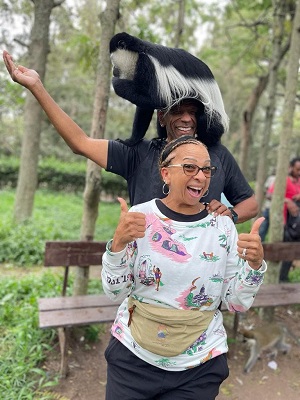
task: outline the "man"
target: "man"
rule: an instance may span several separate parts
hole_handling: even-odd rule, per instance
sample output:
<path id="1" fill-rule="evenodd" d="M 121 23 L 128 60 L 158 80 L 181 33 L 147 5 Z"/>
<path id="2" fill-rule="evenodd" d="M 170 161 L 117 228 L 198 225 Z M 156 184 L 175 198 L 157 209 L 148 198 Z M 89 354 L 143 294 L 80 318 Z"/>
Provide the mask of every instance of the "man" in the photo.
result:
<path id="1" fill-rule="evenodd" d="M 196 116 L 198 105 L 197 101 L 188 99 L 184 100 L 178 105 L 173 106 L 167 114 L 159 111 L 158 116 L 160 122 L 166 126 L 167 134 L 166 140 L 142 140 L 134 146 L 128 146 L 120 141 L 90 138 L 55 102 L 44 87 L 36 71 L 28 69 L 23 66 L 16 67 L 10 54 L 4 50 L 3 58 L 8 71 L 14 81 L 26 87 L 36 98 L 59 134 L 65 141 L 74 153 L 82 155 L 90 159 L 108 171 L 121 175 L 127 180 L 130 199 L 132 205 L 144 202 L 155 197 L 163 197 L 161 181 L 158 170 L 158 159 L 161 151 L 167 141 L 184 134 L 196 135 L 197 125 Z M 210 202 L 208 211 L 228 215 L 236 222 L 242 222 L 256 216 L 258 208 L 253 192 L 241 172 L 233 157 L 225 147 L 218 143 L 209 148 L 212 164 L 217 166 L 218 170 L 210 186 L 210 192 L 203 201 Z M 233 206 L 234 210 L 229 209 L 221 204 L 220 200 L 222 191 Z"/>

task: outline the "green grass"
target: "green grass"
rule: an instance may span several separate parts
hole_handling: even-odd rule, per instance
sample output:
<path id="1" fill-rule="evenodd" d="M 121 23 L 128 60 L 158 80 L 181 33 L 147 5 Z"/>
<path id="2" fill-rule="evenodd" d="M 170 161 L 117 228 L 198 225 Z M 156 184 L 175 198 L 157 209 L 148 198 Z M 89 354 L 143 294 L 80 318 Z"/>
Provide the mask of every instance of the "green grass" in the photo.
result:
<path id="1" fill-rule="evenodd" d="M 26 265 L 41 264 L 43 261 L 44 245 L 46 240 L 79 240 L 83 208 L 83 200 L 82 195 L 71 193 L 53 192 L 42 190 L 36 192 L 33 216 L 29 221 L 19 225 L 14 224 L 13 219 L 13 212 L 15 193 L 13 190 L 3 190 L 0 194 L 0 263 L 11 263 L 19 265 Z M 96 230 L 94 240 L 107 241 L 112 237 L 115 228 L 118 222 L 120 211 L 119 203 L 101 203 L 99 205 L 99 214 L 96 225 Z"/>
<path id="2" fill-rule="evenodd" d="M 57 342 L 57 335 L 55 330 L 41 330 L 38 326 L 38 315 L 37 298 L 42 297 L 48 297 L 60 295 L 62 284 L 62 275 L 48 271 L 42 273 L 30 272 L 22 276 L 18 273 L 18 279 L 14 276 L 3 277 L 0 281 L 0 385 L 1 399 L 17 400 L 34 399 L 44 400 L 54 398 L 49 389 L 58 383 L 59 375 L 49 376 L 47 371 L 43 370 L 42 365 L 47 353 L 52 350 L 52 346 Z M 84 335 L 88 341 L 96 340 L 99 335 L 99 326 L 85 327 Z M 90 280 L 88 293 L 98 293 L 102 291 L 100 280 Z M 72 283 L 72 277 L 68 291 L 70 295 Z M 0 272 L 4 268 L 0 266 Z"/>
<path id="3" fill-rule="evenodd" d="M 61 286 L 59 279 L 52 274 L 46 274 L 41 277 L 27 275 L 20 279 L 16 279 L 13 277 L 5 277 L 1 279 L 0 284 L 0 366 L 0 384 L 1 398 L 6 399 L 41 399 L 51 398 L 47 396 L 44 397 L 41 391 L 45 388 L 56 384 L 59 377 L 53 377 L 50 381 L 45 371 L 41 368 L 41 364 L 45 357 L 46 352 L 51 350 L 51 343 L 53 343 L 55 332 L 52 330 L 43 331 L 38 328 L 37 298 L 46 293 L 53 294 L 57 292 Z M 38 390 L 40 393 L 38 397 L 35 396 Z"/>
<path id="4" fill-rule="evenodd" d="M 299 268 L 291 269 L 289 273 L 289 278 L 290 282 L 295 283 L 299 283 L 300 281 L 300 268 L 298 267 Z"/>
<path id="5" fill-rule="evenodd" d="M 0 281 L 0 385 L 1 399 L 20 400 L 55 400 L 55 395 L 51 393 L 51 387 L 56 385 L 59 380 L 59 375 L 43 369 L 43 363 L 47 354 L 51 352 L 58 339 L 56 330 L 41 330 L 38 326 L 38 313 L 37 298 L 42 297 L 60 296 L 62 285 L 62 274 L 57 272 L 43 271 L 37 268 L 9 267 L 9 276 L 5 276 L 7 267 L 0 264 L 0 273 L 2 277 Z M 84 335 L 87 343 L 97 340 L 102 329 L 102 325 L 84 326 Z M 93 294 L 103 292 L 100 279 L 90 279 L 88 293 Z M 71 273 L 67 294 L 71 294 L 74 277 Z"/>
<path id="6" fill-rule="evenodd" d="M 51 391 L 51 386 L 56 385 L 58 381 L 58 376 L 50 376 L 42 367 L 46 355 L 57 341 L 56 330 L 41 330 L 38 326 L 38 315 L 37 298 L 56 296 L 61 293 L 62 283 L 62 273 L 45 271 L 35 266 L 43 263 L 44 245 L 46 240 L 79 240 L 83 203 L 82 196 L 70 193 L 60 193 L 38 190 L 35 197 L 35 204 L 33 216 L 29 221 L 19 225 L 13 223 L 13 211 L 15 194 L 14 190 L 2 190 L 0 194 L 0 343 L 0 397 L 8 400 L 43 400 L 55 398 Z M 118 203 L 112 204 L 100 203 L 95 239 L 105 241 L 111 238 L 118 221 L 120 212 Z M 98 337 L 100 328 L 96 326 L 85 327 L 85 337 L 89 340 L 94 340 Z M 88 293 L 98 293 L 102 291 L 100 280 L 90 279 Z M 71 294 L 73 283 L 73 274 L 71 274 L 67 293 Z"/>
<path id="7" fill-rule="evenodd" d="M 43 260 L 45 240 L 79 240 L 83 209 L 83 199 L 81 194 L 58 192 L 53 192 L 45 190 L 38 190 L 35 196 L 34 211 L 31 219 L 22 224 L 16 225 L 13 221 L 13 213 L 15 194 L 15 190 L 2 190 L 0 193 L 0 263 L 11 263 L 15 265 L 26 265 L 41 264 Z M 118 222 L 120 213 L 120 207 L 118 202 L 114 203 L 108 203 L 100 202 L 99 207 L 99 215 L 96 224 L 94 240 L 107 241 L 112 237 Z M 249 232 L 251 227 L 250 220 L 242 224 L 238 224 L 237 228 L 239 232 Z"/>
<path id="8" fill-rule="evenodd" d="M 45 191 L 38 191 L 36 195 L 33 217 L 35 221 L 45 221 L 45 225 L 51 226 L 56 235 L 61 235 L 61 237 L 65 239 L 78 240 L 80 236 L 80 228 L 82 219 L 83 207 L 83 199 L 81 194 L 61 193 Z M 100 202 L 99 207 L 99 214 L 96 225 L 95 240 L 105 241 L 110 239 L 118 222 L 120 210 L 119 203 L 106 203 Z"/>

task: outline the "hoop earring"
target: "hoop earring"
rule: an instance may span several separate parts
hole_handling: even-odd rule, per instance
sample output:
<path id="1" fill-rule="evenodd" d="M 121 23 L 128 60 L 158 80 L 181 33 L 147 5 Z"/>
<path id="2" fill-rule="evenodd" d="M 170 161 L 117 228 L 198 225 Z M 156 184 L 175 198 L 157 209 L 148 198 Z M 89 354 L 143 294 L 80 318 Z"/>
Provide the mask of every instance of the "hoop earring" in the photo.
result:
<path id="1" fill-rule="evenodd" d="M 164 183 L 162 188 L 162 192 L 164 195 L 168 195 L 170 192 L 170 187 L 169 189 L 168 184 Z M 166 189 L 167 187 L 167 191 Z"/>
<path id="2" fill-rule="evenodd" d="M 206 197 L 209 193 L 209 189 L 207 189 L 207 191 L 205 193 L 202 197 L 202 198 Z"/>

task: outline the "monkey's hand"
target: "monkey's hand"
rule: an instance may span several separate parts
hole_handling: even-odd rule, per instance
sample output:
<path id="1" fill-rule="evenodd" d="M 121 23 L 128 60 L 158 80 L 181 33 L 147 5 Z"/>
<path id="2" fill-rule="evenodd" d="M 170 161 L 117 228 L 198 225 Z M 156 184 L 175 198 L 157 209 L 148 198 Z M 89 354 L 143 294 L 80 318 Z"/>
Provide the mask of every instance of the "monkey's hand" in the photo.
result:
<path id="1" fill-rule="evenodd" d="M 256 270 L 261 267 L 264 255 L 263 247 L 261 241 L 259 234 L 259 228 L 263 221 L 264 221 L 264 217 L 260 217 L 255 221 L 249 234 L 243 233 L 239 234 L 238 238 L 237 247 L 239 257 L 243 259 L 248 261 L 250 267 Z"/>
<path id="2" fill-rule="evenodd" d="M 12 80 L 29 89 L 30 90 L 35 86 L 37 82 L 40 82 L 40 78 L 38 73 L 35 70 L 29 69 L 23 66 L 15 64 L 11 55 L 5 50 L 3 52 L 3 59 L 6 67 L 12 79 Z"/>
<path id="3" fill-rule="evenodd" d="M 145 236 L 146 226 L 146 219 L 145 214 L 138 212 L 128 212 L 128 208 L 126 203 L 123 198 L 117 198 L 121 206 L 121 212 L 119 222 L 114 235 L 112 244 L 111 249 L 114 252 L 118 252 L 124 249 L 128 243 L 133 241 L 138 238 L 141 238 Z"/>

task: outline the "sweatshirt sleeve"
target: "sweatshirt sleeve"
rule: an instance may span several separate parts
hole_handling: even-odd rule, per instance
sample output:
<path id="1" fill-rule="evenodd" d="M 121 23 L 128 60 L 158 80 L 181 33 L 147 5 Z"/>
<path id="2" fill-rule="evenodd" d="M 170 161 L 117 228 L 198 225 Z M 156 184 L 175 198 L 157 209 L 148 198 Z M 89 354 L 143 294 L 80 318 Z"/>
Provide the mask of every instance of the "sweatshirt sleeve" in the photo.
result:
<path id="1" fill-rule="evenodd" d="M 223 284 L 221 299 L 226 304 L 228 311 L 243 312 L 248 310 L 252 305 L 255 297 L 262 283 L 263 283 L 264 275 L 267 269 L 267 265 L 265 261 L 263 261 L 262 266 L 257 270 L 252 269 L 249 264 L 238 256 L 236 242 L 237 244 L 237 231 L 231 235 L 231 241 L 230 250 L 228 256 L 225 278 Z"/>
<path id="2" fill-rule="evenodd" d="M 101 274 L 103 290 L 108 297 L 114 301 L 122 301 L 129 295 L 133 288 L 134 283 L 133 274 L 133 268 L 136 255 L 135 248 L 136 250 L 136 242 L 129 243 L 121 252 L 114 252 L 110 251 L 112 240 L 107 243 L 106 250 L 103 256 L 102 261 L 102 270 Z"/>

